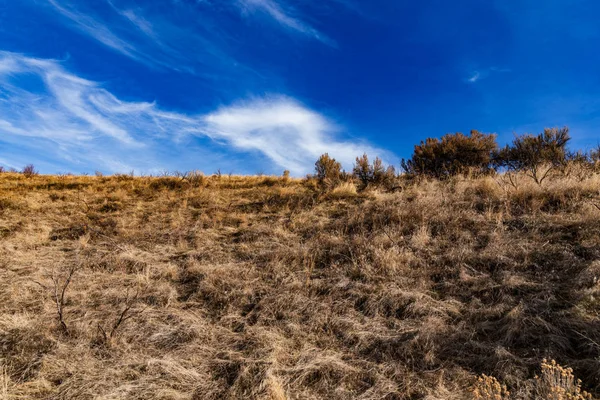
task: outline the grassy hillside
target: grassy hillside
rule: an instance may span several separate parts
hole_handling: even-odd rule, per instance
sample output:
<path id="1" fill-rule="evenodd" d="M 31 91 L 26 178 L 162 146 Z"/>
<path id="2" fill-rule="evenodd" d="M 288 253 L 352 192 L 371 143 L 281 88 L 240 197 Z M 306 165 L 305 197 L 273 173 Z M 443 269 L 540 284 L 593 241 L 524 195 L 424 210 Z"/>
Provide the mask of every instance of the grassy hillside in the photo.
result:
<path id="1" fill-rule="evenodd" d="M 22 399 L 469 399 L 480 374 L 491 375 L 507 386 L 512 398 L 534 398 L 541 385 L 534 379 L 544 358 L 572 368 L 586 390 L 600 395 L 600 175 L 547 179 L 541 187 L 523 175 L 513 186 L 504 176 L 400 183 L 394 192 L 356 191 L 351 183 L 322 194 L 313 181 L 266 177 L 217 177 L 163 178 L 39 176 L 0 173 L 0 398 Z"/>

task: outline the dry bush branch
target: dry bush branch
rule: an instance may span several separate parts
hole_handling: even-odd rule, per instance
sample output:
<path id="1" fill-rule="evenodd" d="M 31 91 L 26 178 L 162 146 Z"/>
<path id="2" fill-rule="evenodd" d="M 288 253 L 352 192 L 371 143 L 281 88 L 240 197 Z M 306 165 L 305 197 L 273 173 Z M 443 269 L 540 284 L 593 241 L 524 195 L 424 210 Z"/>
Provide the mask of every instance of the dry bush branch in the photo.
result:
<path id="1" fill-rule="evenodd" d="M 116 336 L 120 327 L 127 321 L 142 314 L 145 309 L 135 310 L 134 309 L 139 298 L 139 288 L 131 298 L 128 290 L 125 298 L 121 301 L 123 304 L 123 308 L 113 323 L 109 326 L 109 330 L 105 329 L 99 322 L 97 325 L 98 331 L 101 335 L 100 339 L 100 343 L 106 345 L 110 345 L 112 341 Z"/>
<path id="2" fill-rule="evenodd" d="M 75 273 L 79 266 L 77 265 L 73 265 L 68 268 L 67 275 L 62 282 L 60 277 L 56 274 L 51 275 L 53 297 L 56 307 L 58 321 L 61 328 L 66 335 L 69 335 L 69 330 L 65 320 L 66 293 Z"/>

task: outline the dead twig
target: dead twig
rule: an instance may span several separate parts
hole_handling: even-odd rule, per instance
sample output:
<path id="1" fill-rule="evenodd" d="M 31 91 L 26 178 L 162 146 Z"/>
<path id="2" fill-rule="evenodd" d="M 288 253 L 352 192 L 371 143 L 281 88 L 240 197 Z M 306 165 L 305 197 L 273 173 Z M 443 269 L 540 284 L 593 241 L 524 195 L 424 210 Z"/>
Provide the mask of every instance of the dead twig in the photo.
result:
<path id="1" fill-rule="evenodd" d="M 77 269 L 78 269 L 78 265 L 72 265 L 68 271 L 67 276 L 62 283 L 57 275 L 53 275 L 51 279 L 53 283 L 53 296 L 55 303 L 57 311 L 58 320 L 62 330 L 67 336 L 70 333 L 67 325 L 65 321 L 65 297 L 67 289 L 69 286 Z"/>
<path id="2" fill-rule="evenodd" d="M 128 320 L 142 313 L 145 309 L 145 308 L 136 312 L 132 312 L 136 302 L 139 297 L 139 289 L 134 296 L 130 298 L 128 292 L 124 301 L 125 305 L 118 317 L 112 325 L 109 332 L 99 323 L 97 325 L 98 330 L 101 336 L 101 342 L 104 344 L 109 344 L 116 335 L 120 327 Z"/>

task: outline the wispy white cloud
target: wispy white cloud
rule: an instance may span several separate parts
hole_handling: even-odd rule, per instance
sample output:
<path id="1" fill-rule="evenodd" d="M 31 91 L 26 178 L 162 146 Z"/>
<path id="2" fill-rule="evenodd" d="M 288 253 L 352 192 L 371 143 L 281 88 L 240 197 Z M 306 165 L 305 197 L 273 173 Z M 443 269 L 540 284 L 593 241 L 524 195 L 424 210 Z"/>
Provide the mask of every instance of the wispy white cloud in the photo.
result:
<path id="1" fill-rule="evenodd" d="M 154 14 L 148 19 L 143 8 L 120 8 L 111 0 L 95 3 L 96 7 L 105 9 L 102 15 L 88 3 L 69 0 L 45 0 L 53 9 L 59 13 L 70 26 L 111 49 L 150 67 L 171 69 L 176 71 L 192 73 L 213 78 L 214 71 L 230 71 L 234 69 L 238 71 L 251 72 L 248 68 L 241 66 L 226 50 L 227 46 L 222 39 L 222 33 L 213 26 L 204 30 L 203 24 L 180 24 L 170 13 Z"/>
<path id="2" fill-rule="evenodd" d="M 312 169 L 312 165 L 319 155 L 327 152 L 341 162 L 346 168 L 350 168 L 356 156 L 366 152 L 372 155 L 386 156 L 385 152 L 369 145 L 340 140 L 335 137 L 341 128 L 324 116 L 303 106 L 294 100 L 286 97 L 277 96 L 269 98 L 264 98 L 241 102 L 218 110 L 203 117 L 205 123 L 202 132 L 216 139 L 223 139 L 238 149 L 257 151 L 262 152 L 276 164 L 286 168 L 296 174 L 302 174 Z"/>
<path id="3" fill-rule="evenodd" d="M 135 27 L 148 36 L 152 37 L 156 37 L 156 33 L 154 31 L 151 23 L 144 18 L 138 15 L 132 10 L 119 10 L 118 12 L 124 17 L 128 19 Z"/>
<path id="4" fill-rule="evenodd" d="M 486 68 L 472 70 L 466 79 L 466 82 L 471 83 L 475 83 L 483 79 L 487 78 L 491 75 L 495 73 L 504 73 L 511 72 L 511 70 L 506 68 L 494 67 Z"/>
<path id="5" fill-rule="evenodd" d="M 474 71 L 471 76 L 467 79 L 469 81 L 467 82 L 473 83 L 477 82 L 481 77 L 481 73 L 478 71 Z"/>
<path id="6" fill-rule="evenodd" d="M 122 101 L 95 82 L 81 78 L 69 72 L 57 61 L 36 59 L 9 52 L 0 52 L 0 119 L 0 142 L 36 147 L 34 153 L 44 152 L 71 165 L 76 165 L 90 169 L 101 167 L 111 171 L 123 171 L 123 168 L 147 171 L 169 168 L 181 158 L 198 158 L 193 168 L 214 168 L 210 153 L 227 153 L 230 160 L 247 158 L 254 154 L 260 154 L 275 166 L 287 169 L 298 175 L 309 172 L 316 158 L 326 151 L 350 168 L 355 156 L 365 153 L 387 157 L 386 152 L 364 143 L 339 139 L 340 127 L 325 116 L 306 107 L 289 97 L 277 96 L 247 100 L 204 114 L 187 115 L 162 109 L 155 103 Z M 198 146 L 188 146 L 194 139 L 208 141 L 205 155 L 195 156 Z M 24 78 L 29 79 L 27 89 L 20 86 Z"/>
<path id="7" fill-rule="evenodd" d="M 109 28 L 97 20 L 85 14 L 80 12 L 68 5 L 64 5 L 57 0 L 47 0 L 59 13 L 73 22 L 78 29 L 105 45 L 129 57 L 139 61 L 148 61 L 133 45 L 114 34 Z"/>
<path id="8" fill-rule="evenodd" d="M 279 3 L 275 0 L 239 0 L 239 4 L 244 11 L 248 12 L 260 10 L 265 12 L 272 18 L 281 25 L 286 28 L 311 37 L 320 41 L 323 43 L 333 47 L 337 47 L 336 42 L 296 16 L 293 16 L 291 10 L 281 3 Z"/>

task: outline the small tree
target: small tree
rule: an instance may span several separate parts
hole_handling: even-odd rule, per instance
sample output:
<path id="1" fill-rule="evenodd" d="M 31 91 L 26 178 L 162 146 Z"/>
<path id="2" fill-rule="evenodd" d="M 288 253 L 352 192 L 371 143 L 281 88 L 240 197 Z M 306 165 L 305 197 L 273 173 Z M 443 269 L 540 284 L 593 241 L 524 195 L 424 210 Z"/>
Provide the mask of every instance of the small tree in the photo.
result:
<path id="1" fill-rule="evenodd" d="M 315 167 L 316 177 L 321 185 L 328 186 L 334 185 L 340 181 L 340 177 L 342 173 L 341 164 L 334 159 L 329 156 L 327 152 L 319 157 L 315 163 Z"/>
<path id="2" fill-rule="evenodd" d="M 394 177 L 396 176 L 394 167 L 392 166 L 384 167 L 382 160 L 377 156 L 371 165 L 366 153 L 362 156 L 356 158 L 356 162 L 353 169 L 353 176 L 360 181 L 362 188 L 366 188 L 369 184 L 380 185 L 387 185 L 392 182 Z"/>
<path id="3" fill-rule="evenodd" d="M 30 178 L 38 174 L 38 172 L 35 168 L 33 164 L 28 164 L 30 165 L 27 165 L 23 168 L 22 173 L 26 178 Z"/>
<path id="4" fill-rule="evenodd" d="M 570 139 L 568 127 L 562 128 L 547 128 L 541 133 L 537 135 L 527 134 L 515 137 L 512 143 L 499 151 L 496 156 L 496 162 L 498 166 L 506 168 L 510 171 L 523 171 L 535 180 L 535 182 L 541 185 L 544 180 L 552 171 L 565 163 L 567 159 L 567 154 L 566 145 Z"/>
<path id="5" fill-rule="evenodd" d="M 494 171 L 492 163 L 494 154 L 497 150 L 496 135 L 492 134 L 486 134 L 473 130 L 468 136 L 461 133 L 450 134 L 444 135 L 441 139 L 429 138 L 415 146 L 413 156 L 408 160 L 402 160 L 401 165 L 407 174 L 429 176 L 441 179 L 460 174 L 473 173 L 478 175 L 487 174 Z"/>
<path id="6" fill-rule="evenodd" d="M 366 187 L 371 180 L 374 174 L 374 170 L 369 161 L 367 154 L 366 153 L 359 157 L 356 158 L 356 162 L 353 168 L 353 173 L 354 177 L 358 179 L 361 183 L 363 187 Z"/>

